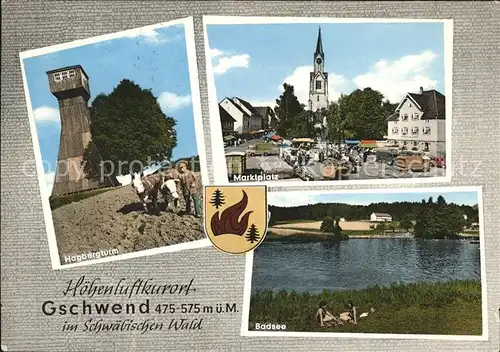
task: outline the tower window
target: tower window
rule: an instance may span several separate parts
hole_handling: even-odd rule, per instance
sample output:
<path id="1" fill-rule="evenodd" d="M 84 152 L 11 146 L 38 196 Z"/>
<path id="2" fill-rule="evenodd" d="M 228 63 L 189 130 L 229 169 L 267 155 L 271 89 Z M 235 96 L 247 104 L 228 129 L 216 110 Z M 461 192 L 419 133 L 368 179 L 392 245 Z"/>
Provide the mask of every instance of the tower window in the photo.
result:
<path id="1" fill-rule="evenodd" d="M 322 84 L 322 82 L 318 80 L 317 82 L 316 80 L 316 90 L 321 90 L 322 88 L 321 82 Z"/>
<path id="2" fill-rule="evenodd" d="M 318 94 L 317 99 L 318 103 L 319 102 L 319 98 L 320 98 Z"/>
<path id="3" fill-rule="evenodd" d="M 75 70 L 73 69 L 65 71 L 63 71 L 54 73 L 53 78 L 54 76 L 54 81 L 60 81 L 63 79 L 76 76 L 75 75 Z"/>

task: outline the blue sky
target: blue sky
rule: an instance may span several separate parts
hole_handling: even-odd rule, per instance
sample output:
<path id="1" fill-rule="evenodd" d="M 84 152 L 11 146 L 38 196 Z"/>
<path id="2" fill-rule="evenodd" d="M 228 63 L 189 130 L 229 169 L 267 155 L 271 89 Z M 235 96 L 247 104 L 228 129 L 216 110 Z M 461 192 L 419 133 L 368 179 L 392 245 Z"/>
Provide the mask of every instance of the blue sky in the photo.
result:
<path id="1" fill-rule="evenodd" d="M 80 64 L 89 76 L 91 96 L 89 104 L 99 93 L 110 93 L 123 78 L 130 79 L 144 88 L 149 88 L 157 98 L 164 113 L 175 118 L 177 122 L 176 128 L 178 139 L 177 147 L 173 151 L 173 159 L 197 154 L 196 142 L 188 63 L 184 30 L 183 24 L 156 29 L 147 29 L 127 36 L 25 59 L 24 63 L 30 97 L 36 123 L 36 127 L 45 171 L 48 178 L 55 170 L 59 150 L 60 123 L 57 99 L 50 93 L 46 71 L 66 66 Z"/>
<path id="2" fill-rule="evenodd" d="M 268 203 L 271 205 L 286 207 L 321 203 L 342 203 L 356 205 L 368 205 L 372 203 L 387 202 L 387 203 L 402 202 L 406 201 L 411 202 L 420 202 L 424 199 L 428 200 L 430 196 L 436 201 L 438 196 L 442 195 L 448 203 L 471 205 L 478 204 L 478 196 L 476 191 L 462 191 L 444 192 L 440 191 L 432 192 L 385 193 L 338 193 L 312 194 L 304 191 L 294 192 L 270 192 L 268 195 Z"/>
<path id="3" fill-rule="evenodd" d="M 300 101 L 306 104 L 308 99 L 309 72 L 312 68 L 318 33 L 318 27 L 321 26 L 323 45 L 325 56 L 325 69 L 329 74 L 330 101 L 335 101 L 341 93 L 348 93 L 357 88 L 369 87 L 379 90 L 392 102 L 399 102 L 406 92 L 418 92 L 420 85 L 425 89 L 435 89 L 446 95 L 444 87 L 444 23 L 377 23 L 277 24 L 213 25 L 207 25 L 208 39 L 212 57 L 212 66 L 214 70 L 217 95 L 219 101 L 227 96 L 237 96 L 247 100 L 256 105 L 272 103 L 279 96 L 282 83 L 286 82 L 294 86 Z"/>

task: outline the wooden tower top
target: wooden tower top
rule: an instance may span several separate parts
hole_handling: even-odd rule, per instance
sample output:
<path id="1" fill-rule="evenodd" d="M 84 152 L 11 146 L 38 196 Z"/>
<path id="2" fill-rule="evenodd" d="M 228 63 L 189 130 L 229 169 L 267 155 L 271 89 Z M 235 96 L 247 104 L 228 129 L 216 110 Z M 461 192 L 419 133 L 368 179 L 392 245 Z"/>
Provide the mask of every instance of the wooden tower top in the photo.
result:
<path id="1" fill-rule="evenodd" d="M 51 93 L 59 100 L 68 99 L 81 96 L 87 101 L 90 99 L 90 89 L 88 81 L 88 76 L 81 65 L 75 65 L 60 68 L 46 72 L 48 76 L 50 89 Z"/>

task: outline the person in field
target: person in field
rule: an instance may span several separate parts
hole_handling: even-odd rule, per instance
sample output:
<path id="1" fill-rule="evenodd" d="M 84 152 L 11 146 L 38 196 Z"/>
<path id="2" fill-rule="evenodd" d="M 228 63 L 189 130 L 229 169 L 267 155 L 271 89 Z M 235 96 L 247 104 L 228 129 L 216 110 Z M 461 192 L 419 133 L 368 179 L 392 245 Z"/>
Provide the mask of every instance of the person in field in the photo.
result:
<path id="1" fill-rule="evenodd" d="M 356 308 L 353 301 L 349 300 L 347 304 L 349 310 L 340 314 L 340 319 L 345 323 L 352 323 L 356 326 L 357 322 Z"/>
<path id="2" fill-rule="evenodd" d="M 340 323 L 338 319 L 331 313 L 327 310 L 327 303 L 324 301 L 320 301 L 318 309 L 316 315 L 316 319 L 318 319 L 321 327 L 328 327 L 332 326 L 337 325 Z"/>
<path id="3" fill-rule="evenodd" d="M 191 202 L 194 206 L 194 216 L 198 218 L 202 216 L 200 194 L 200 186 L 199 181 L 194 172 L 187 168 L 187 162 L 181 161 L 178 165 L 179 178 L 180 182 L 180 187 L 185 200 L 186 208 L 185 212 L 187 215 L 191 214 Z"/>

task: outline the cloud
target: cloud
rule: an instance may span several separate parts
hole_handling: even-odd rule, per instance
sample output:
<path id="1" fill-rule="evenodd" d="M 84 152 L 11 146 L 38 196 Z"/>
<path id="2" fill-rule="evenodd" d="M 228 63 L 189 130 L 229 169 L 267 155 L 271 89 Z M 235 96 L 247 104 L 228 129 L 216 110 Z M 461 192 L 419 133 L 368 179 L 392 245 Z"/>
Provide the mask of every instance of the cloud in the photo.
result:
<path id="1" fill-rule="evenodd" d="M 307 106 L 309 99 L 309 88 L 310 72 L 314 71 L 312 65 L 298 66 L 291 75 L 286 77 L 279 87 L 280 92 L 283 89 L 282 84 L 286 83 L 294 86 L 294 91 L 299 101 Z M 329 101 L 334 101 L 338 99 L 342 90 L 347 84 L 347 80 L 341 75 L 333 73 L 328 73 L 328 95 Z"/>
<path id="2" fill-rule="evenodd" d="M 394 61 L 380 60 L 375 64 L 369 72 L 357 76 L 352 80 L 358 88 L 362 89 L 368 87 L 379 91 L 388 99 L 393 103 L 399 102 L 406 93 L 418 91 L 420 87 L 427 89 L 431 89 L 435 88 L 438 82 L 432 79 L 429 70 L 431 66 L 439 55 L 429 50 L 422 52 L 423 53 L 404 56 Z"/>
<path id="3" fill-rule="evenodd" d="M 299 192 L 286 192 L 286 194 L 274 192 L 270 192 L 268 195 L 268 201 L 269 205 L 284 207 L 300 206 L 303 205 L 313 204 L 317 202 L 316 199 L 318 195 L 307 194 L 305 191 L 301 191 Z"/>
<path id="4" fill-rule="evenodd" d="M 161 108 L 164 112 L 168 112 L 176 110 L 183 108 L 192 104 L 192 100 L 190 95 L 183 96 L 170 92 L 166 91 L 161 93 L 158 99 Z"/>
<path id="5" fill-rule="evenodd" d="M 220 56 L 223 55 L 223 51 L 213 48 L 215 49 L 210 49 L 209 53 L 212 58 L 215 58 Z"/>
<path id="6" fill-rule="evenodd" d="M 53 187 L 55 180 L 55 173 L 56 172 L 52 171 L 45 174 L 45 181 L 47 186 L 49 197 L 52 192 Z"/>
<path id="7" fill-rule="evenodd" d="M 272 108 L 273 110 L 276 105 L 276 101 L 271 99 L 267 100 L 261 99 L 263 100 L 258 99 L 252 100 L 254 99 L 249 99 L 248 101 L 252 106 L 257 107 L 263 107 L 267 106 Z"/>
<path id="8" fill-rule="evenodd" d="M 163 37 L 154 29 L 149 28 L 145 28 L 143 29 L 139 29 L 135 31 L 128 33 L 127 33 L 123 36 L 126 38 L 144 38 L 145 41 L 152 44 L 158 44 L 166 42 L 172 40 L 172 38 Z"/>
<path id="9" fill-rule="evenodd" d="M 231 55 L 222 51 L 218 49 L 210 49 L 209 53 L 213 61 L 213 70 L 215 75 L 221 75 L 225 73 L 229 70 L 235 68 L 248 68 L 250 61 L 250 55 L 246 54 Z"/>
<path id="10" fill-rule="evenodd" d="M 59 111 L 57 108 L 53 108 L 48 106 L 43 106 L 33 110 L 33 114 L 35 121 L 45 123 L 60 123 L 60 118 Z"/>

